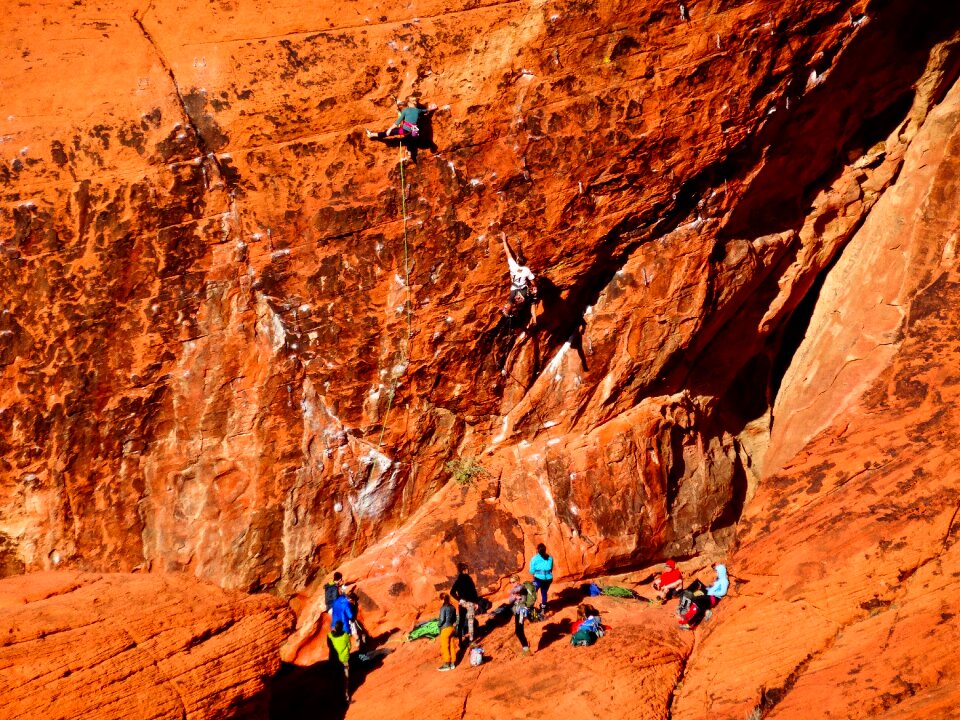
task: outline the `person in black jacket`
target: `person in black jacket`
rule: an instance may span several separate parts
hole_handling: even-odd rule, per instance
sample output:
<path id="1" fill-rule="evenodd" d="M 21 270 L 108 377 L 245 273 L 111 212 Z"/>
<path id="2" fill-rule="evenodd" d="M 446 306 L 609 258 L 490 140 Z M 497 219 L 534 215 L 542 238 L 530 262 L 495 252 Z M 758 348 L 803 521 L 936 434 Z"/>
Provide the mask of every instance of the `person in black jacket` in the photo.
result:
<path id="1" fill-rule="evenodd" d="M 480 598 L 474 582 L 468 572 L 469 568 L 466 562 L 461 562 L 458 566 L 459 573 L 452 586 L 450 594 L 459 604 L 458 640 L 462 645 L 465 634 L 471 643 L 475 641 L 475 619 Z"/>

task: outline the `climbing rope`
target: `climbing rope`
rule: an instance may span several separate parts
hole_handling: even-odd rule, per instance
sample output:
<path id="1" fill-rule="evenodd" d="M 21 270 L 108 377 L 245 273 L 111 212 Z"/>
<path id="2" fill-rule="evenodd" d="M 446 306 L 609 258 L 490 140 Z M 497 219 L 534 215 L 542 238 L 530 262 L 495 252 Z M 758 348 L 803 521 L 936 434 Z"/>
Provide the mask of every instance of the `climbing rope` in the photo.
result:
<path id="1" fill-rule="evenodd" d="M 404 264 L 406 295 L 407 334 L 401 357 L 401 362 L 407 362 L 410 344 L 412 337 L 412 302 L 409 275 L 409 251 L 406 200 L 407 191 L 404 170 L 404 147 L 402 142 L 399 147 L 398 162 L 400 169 L 401 191 L 401 201 L 403 236 Z M 376 447 L 377 451 L 382 447 L 385 432 L 391 411 L 399 379 L 395 378 L 389 392 L 388 401 Z M 362 525 L 362 516 L 358 516 L 357 526 L 350 553 L 351 558 L 355 556 L 355 551 Z M 373 465 L 372 458 L 363 482 L 368 481 Z"/>

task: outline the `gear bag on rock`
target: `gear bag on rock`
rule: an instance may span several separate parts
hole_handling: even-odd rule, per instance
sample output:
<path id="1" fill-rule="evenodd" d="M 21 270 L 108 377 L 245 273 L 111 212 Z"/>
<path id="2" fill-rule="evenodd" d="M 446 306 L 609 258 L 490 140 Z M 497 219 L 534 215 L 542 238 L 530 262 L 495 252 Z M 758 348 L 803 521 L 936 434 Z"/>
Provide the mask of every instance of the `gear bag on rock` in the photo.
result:
<path id="1" fill-rule="evenodd" d="M 688 613 L 693 603 L 693 591 L 685 590 L 680 593 L 678 606 L 676 612 L 678 616 L 683 617 Z"/>

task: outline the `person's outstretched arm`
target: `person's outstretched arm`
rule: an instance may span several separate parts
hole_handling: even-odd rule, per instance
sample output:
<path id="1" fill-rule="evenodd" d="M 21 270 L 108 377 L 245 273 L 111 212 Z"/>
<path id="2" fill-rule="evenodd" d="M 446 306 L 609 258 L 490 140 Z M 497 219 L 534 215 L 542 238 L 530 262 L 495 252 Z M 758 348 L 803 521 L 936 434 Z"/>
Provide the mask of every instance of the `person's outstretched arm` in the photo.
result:
<path id="1" fill-rule="evenodd" d="M 508 262 L 514 259 L 507 241 L 507 237 L 504 231 L 500 233 L 505 253 L 507 257 Z"/>

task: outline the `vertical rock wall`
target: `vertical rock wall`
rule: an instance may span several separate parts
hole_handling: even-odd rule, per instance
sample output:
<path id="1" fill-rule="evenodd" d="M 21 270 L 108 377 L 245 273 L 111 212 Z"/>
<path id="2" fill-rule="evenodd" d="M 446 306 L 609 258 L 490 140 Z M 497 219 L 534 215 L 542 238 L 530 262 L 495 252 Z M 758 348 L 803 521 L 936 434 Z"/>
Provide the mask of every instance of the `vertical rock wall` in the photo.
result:
<path id="1" fill-rule="evenodd" d="M 698 547 L 735 520 L 756 474 L 766 432 L 767 389 L 784 321 L 899 170 L 909 133 L 882 142 L 904 121 L 912 127 L 941 96 L 913 92 L 917 79 L 949 76 L 953 54 L 929 52 L 956 27 L 953 16 L 899 2 L 695 2 L 686 21 L 672 2 L 545 2 L 379 6 L 363 1 L 344 4 L 175 3 L 38 6 L 28 21 L 3 25 L 3 85 L 10 101 L 2 132 L 2 235 L 0 563 L 5 574 L 61 564 L 86 568 L 187 570 L 231 587 L 294 590 L 421 513 L 449 477 L 444 464 L 476 458 L 484 473 L 469 492 L 494 498 L 521 530 L 501 542 L 517 564 L 538 538 L 563 547 L 569 573 Z M 437 105 L 417 165 L 398 165 L 397 149 L 366 141 L 361 128 L 392 121 L 392 96 L 414 92 Z M 503 229 L 544 281 L 539 321 L 525 337 L 499 317 L 507 273 L 497 236 Z"/>

